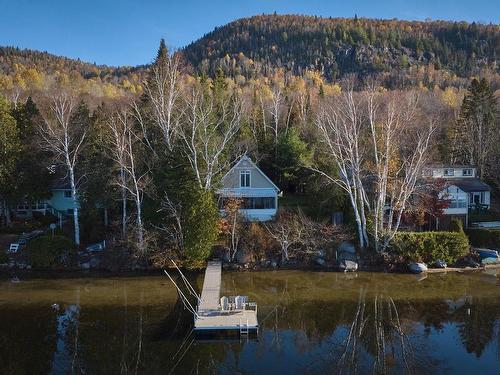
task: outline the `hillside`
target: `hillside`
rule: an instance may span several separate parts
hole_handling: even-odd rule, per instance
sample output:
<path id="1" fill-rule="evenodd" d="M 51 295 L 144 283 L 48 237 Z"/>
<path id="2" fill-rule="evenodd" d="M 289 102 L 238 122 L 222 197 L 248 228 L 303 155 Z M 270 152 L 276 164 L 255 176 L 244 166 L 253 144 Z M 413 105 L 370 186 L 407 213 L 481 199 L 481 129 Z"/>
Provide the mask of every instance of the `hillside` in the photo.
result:
<path id="1" fill-rule="evenodd" d="M 324 18 L 309 16 L 287 15 L 262 15 L 237 20 L 214 30 L 181 50 L 187 65 L 193 66 L 188 71 L 198 74 L 203 73 L 213 76 L 218 68 L 222 68 L 225 74 L 232 77 L 242 76 L 246 79 L 272 75 L 280 68 L 299 75 L 308 70 L 319 70 L 327 80 L 336 80 L 350 73 L 370 74 L 375 73 L 384 73 L 386 86 L 422 84 L 431 87 L 436 84 L 442 87 L 467 85 L 470 77 L 477 75 L 489 75 L 489 80 L 496 89 L 500 86 L 500 66 L 497 62 L 500 51 L 500 26 L 439 21 L 425 22 L 390 20 Z M 62 74 L 86 87 L 86 91 L 97 97 L 115 96 L 122 92 L 140 93 L 143 74 L 147 66 L 135 67 L 113 67 L 88 63 L 43 52 L 11 47 L 0 47 L 0 90 L 16 93 L 16 86 L 40 87 L 49 80 Z"/>
<path id="2" fill-rule="evenodd" d="M 95 97 L 117 95 L 118 90 L 125 92 L 137 92 L 140 88 L 141 75 L 145 67 L 113 67 L 88 63 L 75 59 L 54 55 L 47 52 L 11 47 L 0 47 L 0 90 L 7 92 L 17 91 L 17 88 L 29 91 L 42 87 L 55 78 L 67 77 L 70 82 L 84 86 L 87 92 Z"/>
<path id="3" fill-rule="evenodd" d="M 262 15 L 237 20 L 214 30 L 186 47 L 183 51 L 186 59 L 198 70 L 210 74 L 220 66 L 246 76 L 265 73 L 274 67 L 284 67 L 299 75 L 304 69 L 319 69 L 328 79 L 335 79 L 352 72 L 371 73 L 405 69 L 417 65 L 431 65 L 436 69 L 444 68 L 462 77 L 469 77 L 485 67 L 498 71 L 497 56 L 500 56 L 500 27 L 496 25 L 469 24 L 464 22 L 447 22 L 443 21 L 417 22 L 390 20 L 322 18 L 318 17 L 291 15 Z"/>

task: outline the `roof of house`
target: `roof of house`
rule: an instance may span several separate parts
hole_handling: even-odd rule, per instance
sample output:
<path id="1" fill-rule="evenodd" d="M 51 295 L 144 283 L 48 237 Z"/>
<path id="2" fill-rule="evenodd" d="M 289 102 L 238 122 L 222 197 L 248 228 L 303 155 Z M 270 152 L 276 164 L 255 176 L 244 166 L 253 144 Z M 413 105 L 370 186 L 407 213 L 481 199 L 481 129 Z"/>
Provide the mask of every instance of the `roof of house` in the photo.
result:
<path id="1" fill-rule="evenodd" d="M 477 168 L 473 165 L 459 165 L 441 164 L 431 164 L 426 166 L 428 167 L 426 168 L 440 168 L 453 169 L 472 168 Z"/>
<path id="2" fill-rule="evenodd" d="M 268 176 L 253 162 L 251 158 L 246 155 L 243 155 L 227 173 L 223 176 L 222 181 L 224 182 L 225 178 L 231 173 L 231 171 L 239 166 L 239 164 L 245 161 L 249 163 L 264 177 L 277 192 L 280 192 L 280 190 Z"/>
<path id="3" fill-rule="evenodd" d="M 70 190 L 71 188 L 71 186 L 68 178 L 66 177 L 60 177 L 62 178 L 58 178 L 54 179 L 50 188 L 52 190 Z"/>
<path id="4" fill-rule="evenodd" d="M 449 181 L 450 185 L 454 185 L 458 187 L 465 192 L 474 192 L 489 191 L 491 190 L 490 186 L 483 182 L 479 179 L 475 178 L 466 178 L 462 179 L 455 179 L 451 181 L 452 180 Z"/>

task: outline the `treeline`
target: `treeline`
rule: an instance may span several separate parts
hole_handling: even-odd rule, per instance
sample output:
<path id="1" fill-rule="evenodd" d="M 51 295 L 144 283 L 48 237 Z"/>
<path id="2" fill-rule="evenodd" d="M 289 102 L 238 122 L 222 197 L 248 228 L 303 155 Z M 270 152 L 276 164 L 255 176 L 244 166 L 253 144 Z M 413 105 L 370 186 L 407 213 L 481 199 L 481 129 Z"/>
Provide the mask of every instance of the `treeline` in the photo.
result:
<path id="1" fill-rule="evenodd" d="M 426 203 L 433 200 L 414 201 L 412 197 L 419 193 L 422 168 L 428 162 L 476 164 L 485 179 L 499 182 L 498 167 L 498 102 L 487 80 L 473 81 L 469 90 L 453 88 L 386 90 L 376 77 L 349 77 L 338 83 L 330 83 L 316 71 L 307 71 L 301 76 L 292 76 L 279 69 L 272 76 L 243 81 L 227 76 L 220 68 L 213 77 L 191 75 L 178 54 L 169 54 L 163 40 L 156 58 L 141 84 L 141 94 L 127 93 L 99 100 L 89 95 L 81 81 L 54 79 L 42 90 L 19 91 L 18 101 L 0 101 L 0 149 L 4 151 L 0 164 L 0 194 L 4 224 L 9 224 L 9 214 L 20 201 L 34 202 L 46 196 L 53 181 L 62 181 L 69 186 L 75 205 L 72 216 L 74 241 L 78 244 L 98 240 L 111 233 L 126 248 L 134 249 L 137 256 L 145 261 L 163 264 L 172 257 L 178 257 L 188 265 L 195 266 L 206 259 L 216 244 L 227 250 L 231 258 L 244 248 L 266 256 L 279 256 L 285 260 L 306 255 L 328 247 L 325 243 L 340 235 L 313 210 L 306 212 L 300 204 L 279 214 L 274 222 L 264 225 L 246 223 L 238 214 L 237 201 L 226 207 L 227 216 L 220 221 L 216 194 L 222 176 L 242 154 L 250 155 L 287 196 L 309 197 L 309 202 L 328 201 L 332 210 L 344 211 L 347 221 L 353 224 L 361 247 L 387 249 L 403 220 L 414 217 L 414 222 L 421 225 L 438 210 Z"/>
<path id="2" fill-rule="evenodd" d="M 17 102 L 21 95 L 33 95 L 50 87 L 54 80 L 63 82 L 67 85 L 79 86 L 89 97 L 93 97 L 99 100 L 121 96 L 128 93 L 133 95 L 140 94 L 142 89 L 141 84 L 144 67 L 110 67 L 103 65 L 90 64 L 77 60 L 32 50 L 9 47 L 0 47 L 0 89 L 12 102 Z"/>
<path id="3" fill-rule="evenodd" d="M 256 16 L 235 21 L 218 28 L 186 47 L 183 51 L 186 58 L 198 71 L 212 75 L 220 66 L 228 73 L 241 75 L 247 79 L 262 75 L 269 75 L 275 68 L 284 68 L 295 74 L 302 74 L 307 70 L 318 70 L 329 80 L 336 80 L 350 73 L 367 74 L 387 72 L 387 84 L 393 87 L 414 84 L 415 68 L 430 69 L 464 78 L 476 75 L 483 70 L 490 70 L 498 75 L 497 57 L 500 52 L 500 30 L 497 25 L 469 24 L 465 22 L 379 20 L 360 18 L 347 19 L 277 14 Z"/>
<path id="4" fill-rule="evenodd" d="M 381 84 L 389 89 L 399 89 L 411 87 L 442 88 L 450 87 L 465 88 L 472 77 L 485 76 L 494 90 L 500 89 L 500 75 L 497 61 L 500 50 L 500 30 L 498 26 L 463 22 L 382 20 L 359 18 L 326 18 L 307 16 L 274 14 L 258 16 L 237 20 L 214 30 L 177 52 L 182 58 L 187 71 L 194 75 L 205 75 L 214 77 L 218 69 L 222 69 L 224 75 L 240 82 L 271 77 L 281 72 L 291 76 L 302 76 L 311 71 L 317 72 L 329 83 L 337 82 L 353 72 L 360 76 L 377 75 Z M 40 89 L 49 79 L 64 75 L 85 84 L 88 95 L 102 99 L 119 96 L 125 93 L 140 94 L 142 89 L 141 83 L 148 66 L 130 67 L 110 67 L 52 55 L 48 53 L 9 47 L 0 47 L 0 88 L 12 98 L 16 98 L 20 86 L 22 91 Z"/>

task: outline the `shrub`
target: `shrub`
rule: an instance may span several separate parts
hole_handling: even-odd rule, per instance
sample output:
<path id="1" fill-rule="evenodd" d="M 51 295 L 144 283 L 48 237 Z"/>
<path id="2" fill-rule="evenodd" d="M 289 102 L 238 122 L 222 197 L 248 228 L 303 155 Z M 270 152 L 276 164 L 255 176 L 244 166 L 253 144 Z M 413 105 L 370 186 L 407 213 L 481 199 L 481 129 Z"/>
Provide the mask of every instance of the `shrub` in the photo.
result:
<path id="1" fill-rule="evenodd" d="M 0 251 L 0 264 L 3 264 L 8 263 L 9 259 L 9 258 L 8 254 L 2 251 Z"/>
<path id="2" fill-rule="evenodd" d="M 464 232 L 401 232 L 397 233 L 393 241 L 393 248 L 396 252 L 410 260 L 417 261 L 423 261 L 429 263 L 439 260 L 443 260 L 449 264 L 453 264 L 461 257 L 466 255 L 469 251 L 469 244 L 468 239 Z"/>
<path id="3" fill-rule="evenodd" d="M 500 248 L 500 230 L 480 229 L 467 229 L 466 233 L 469 238 L 470 242 L 473 246 L 480 247 L 487 247 Z"/>
<path id="4" fill-rule="evenodd" d="M 461 220 L 455 218 L 451 220 L 450 227 L 450 231 L 453 232 L 463 232 L 463 224 Z"/>
<path id="5" fill-rule="evenodd" d="M 216 241 L 218 237 L 218 231 L 219 213 L 213 197 L 210 192 L 206 192 L 199 188 L 193 188 L 190 192 L 190 200 L 187 204 L 183 226 L 184 248 L 186 260 L 186 266 L 189 268 L 196 268 L 203 267 L 206 261 L 211 254 Z"/>
<path id="6" fill-rule="evenodd" d="M 58 235 L 53 237 L 50 235 L 36 238 L 28 243 L 28 255 L 30 263 L 34 268 L 55 268 L 71 266 L 76 263 L 77 248 L 71 240 L 67 237 Z"/>

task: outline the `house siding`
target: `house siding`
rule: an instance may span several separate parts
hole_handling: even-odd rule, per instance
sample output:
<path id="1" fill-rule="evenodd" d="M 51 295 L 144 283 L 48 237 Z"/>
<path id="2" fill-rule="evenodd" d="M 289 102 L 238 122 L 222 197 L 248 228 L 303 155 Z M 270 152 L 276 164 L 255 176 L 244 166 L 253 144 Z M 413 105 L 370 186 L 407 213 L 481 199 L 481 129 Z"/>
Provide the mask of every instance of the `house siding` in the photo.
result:
<path id="1" fill-rule="evenodd" d="M 71 197 L 65 197 L 64 192 L 65 194 L 65 190 L 52 190 L 52 194 L 51 198 L 46 202 L 55 209 L 59 211 L 68 213 L 68 210 L 72 210 L 73 208 L 73 202 Z"/>
<path id="2" fill-rule="evenodd" d="M 250 170 L 250 188 L 271 188 L 274 186 L 252 165 L 246 161 L 242 161 L 238 166 L 234 168 L 224 177 L 222 181 L 224 188 L 240 188 L 240 171 L 246 170 Z"/>
<path id="3" fill-rule="evenodd" d="M 222 188 L 218 190 L 218 194 L 222 197 L 231 197 L 252 198 L 256 197 L 271 198 L 275 199 L 274 208 L 260 208 L 240 209 L 241 214 L 251 221 L 266 221 L 270 220 L 276 215 L 278 207 L 278 196 L 279 190 L 250 159 L 244 156 L 222 179 Z M 240 171 L 250 171 L 250 187 L 240 187 Z M 224 210 L 221 208 L 221 214 L 224 215 Z"/>
<path id="4" fill-rule="evenodd" d="M 444 167 L 432 168 L 432 177 L 435 178 L 451 179 L 456 178 L 475 178 L 476 176 L 476 169 L 472 167 L 468 167 L 464 166 L 465 167 Z M 453 175 L 447 175 L 445 174 L 445 170 L 453 170 Z M 464 170 L 470 170 L 472 174 L 464 174 Z"/>

